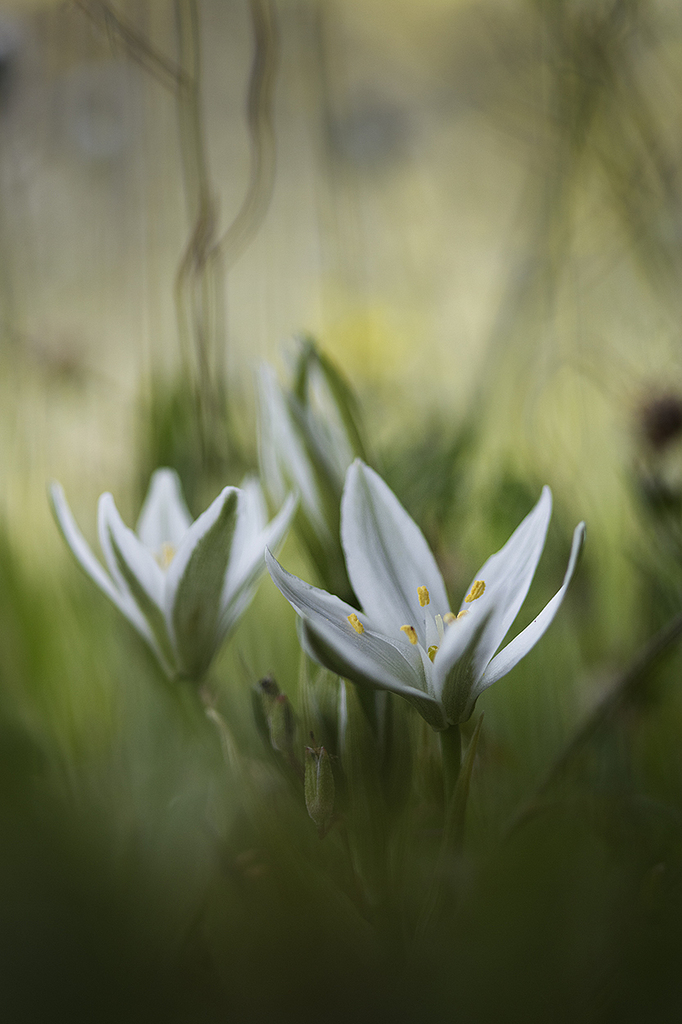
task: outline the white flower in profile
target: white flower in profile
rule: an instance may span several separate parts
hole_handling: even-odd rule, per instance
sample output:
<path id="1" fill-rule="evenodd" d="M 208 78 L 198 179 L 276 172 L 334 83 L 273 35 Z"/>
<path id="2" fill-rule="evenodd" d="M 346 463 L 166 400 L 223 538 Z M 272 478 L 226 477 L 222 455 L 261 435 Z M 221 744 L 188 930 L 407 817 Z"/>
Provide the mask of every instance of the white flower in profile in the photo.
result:
<path id="1" fill-rule="evenodd" d="M 502 549 L 487 560 L 471 584 L 457 614 L 451 613 L 443 580 L 423 534 L 382 479 L 358 459 L 348 469 L 342 501 L 341 536 L 349 578 L 363 610 L 359 610 L 287 573 L 268 550 L 266 558 L 273 581 L 300 616 L 302 645 L 314 660 L 353 682 L 399 693 L 413 704 L 434 729 L 441 730 L 468 720 L 481 693 L 513 668 L 546 632 L 563 600 L 574 571 L 584 537 L 584 523 L 577 525 L 563 585 L 537 617 L 500 652 L 496 653 L 518 613 L 530 586 L 544 545 L 552 507 L 551 491 L 545 486 L 539 500 Z"/>
<path id="2" fill-rule="evenodd" d="M 353 597 L 339 538 L 340 523 L 339 511 L 346 472 L 356 456 L 366 461 L 363 426 L 357 400 L 350 385 L 332 362 L 310 337 L 299 337 L 291 354 L 289 381 L 283 385 L 271 365 L 263 364 L 259 369 L 257 382 L 259 458 L 261 479 L 272 502 L 279 505 L 288 489 L 298 494 L 297 532 L 308 552 L 323 586 L 351 601 Z"/>
<path id="3" fill-rule="evenodd" d="M 264 566 L 264 549 L 281 544 L 296 506 L 291 496 L 269 524 L 260 485 L 255 479 L 246 479 L 242 489 L 226 487 L 203 514 L 193 521 L 183 498 L 179 478 L 174 471 L 162 467 L 153 474 L 135 532 L 124 525 L 110 493 L 101 494 L 98 505 L 98 533 L 107 571 L 94 555 L 75 522 L 60 484 L 53 482 L 50 489 L 52 507 L 61 532 L 79 564 L 150 645 L 167 675 L 197 680 L 203 676 L 218 649 L 252 599 Z"/>

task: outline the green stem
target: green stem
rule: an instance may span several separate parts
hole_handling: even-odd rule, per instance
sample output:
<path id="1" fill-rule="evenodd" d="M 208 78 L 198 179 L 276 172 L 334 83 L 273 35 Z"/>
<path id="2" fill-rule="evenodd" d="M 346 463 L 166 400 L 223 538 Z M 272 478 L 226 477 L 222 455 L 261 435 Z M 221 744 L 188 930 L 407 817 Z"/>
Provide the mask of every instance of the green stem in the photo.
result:
<path id="1" fill-rule="evenodd" d="M 450 806 L 459 776 L 461 765 L 461 732 L 458 725 L 453 725 L 440 733 L 445 799 L 446 808 Z"/>

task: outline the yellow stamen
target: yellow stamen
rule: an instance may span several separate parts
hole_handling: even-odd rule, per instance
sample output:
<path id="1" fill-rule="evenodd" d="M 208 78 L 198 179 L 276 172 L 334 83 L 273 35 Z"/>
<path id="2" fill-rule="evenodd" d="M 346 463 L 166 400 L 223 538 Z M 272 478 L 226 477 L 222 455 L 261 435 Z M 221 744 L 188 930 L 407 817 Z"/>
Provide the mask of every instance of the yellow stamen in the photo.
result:
<path id="1" fill-rule="evenodd" d="M 438 649 L 438 645 L 430 645 L 427 652 L 430 659 L 433 663 L 436 653 Z"/>
<path id="2" fill-rule="evenodd" d="M 429 592 L 426 586 L 419 586 L 417 590 L 420 606 L 423 607 L 429 605 L 430 601 L 430 597 Z"/>
<path id="3" fill-rule="evenodd" d="M 176 552 L 175 547 L 171 544 L 164 541 L 155 556 L 156 561 L 162 569 L 167 570 Z"/>
<path id="4" fill-rule="evenodd" d="M 355 631 L 361 636 L 364 632 L 364 627 L 355 612 L 347 617 L 350 624 Z"/>
<path id="5" fill-rule="evenodd" d="M 481 597 L 485 590 L 485 582 L 481 580 L 476 580 L 473 584 L 469 593 L 465 599 L 465 603 L 469 603 Z"/>
<path id="6" fill-rule="evenodd" d="M 418 639 L 416 631 L 414 627 L 410 625 L 404 625 L 400 627 L 400 628 L 406 635 L 412 645 L 416 645 L 418 643 Z"/>
<path id="7" fill-rule="evenodd" d="M 447 612 L 443 617 L 442 621 L 446 625 L 448 625 L 455 621 L 457 617 L 453 612 Z"/>
<path id="8" fill-rule="evenodd" d="M 460 619 L 464 617 L 468 614 L 468 612 L 466 609 L 462 610 L 457 614 L 456 619 Z"/>

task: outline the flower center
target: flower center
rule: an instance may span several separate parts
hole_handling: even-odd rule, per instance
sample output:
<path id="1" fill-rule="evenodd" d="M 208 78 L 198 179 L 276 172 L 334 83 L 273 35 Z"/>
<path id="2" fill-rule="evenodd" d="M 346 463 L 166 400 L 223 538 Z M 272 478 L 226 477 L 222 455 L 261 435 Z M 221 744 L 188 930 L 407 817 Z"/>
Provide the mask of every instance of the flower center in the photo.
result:
<path id="1" fill-rule="evenodd" d="M 425 645 L 429 659 L 433 662 L 440 645 L 442 643 L 446 627 L 468 614 L 468 610 L 461 610 L 457 615 L 448 611 L 442 616 L 438 614 L 434 615 L 426 609 L 430 604 L 430 595 L 426 586 L 418 586 L 417 593 L 420 606 L 425 609 L 424 613 L 424 632 L 426 640 Z M 484 580 L 475 580 L 465 600 L 466 603 L 471 603 L 482 596 L 486 587 Z M 412 645 L 417 644 L 418 640 L 416 631 L 412 625 L 403 625 L 400 630 L 406 634 Z"/>
<path id="2" fill-rule="evenodd" d="M 167 570 L 171 563 L 176 552 L 176 548 L 171 544 L 165 541 L 155 553 L 154 557 L 162 570 Z"/>
<path id="3" fill-rule="evenodd" d="M 426 649 L 429 659 L 433 662 L 440 645 L 442 643 L 446 627 L 469 613 L 463 609 L 457 615 L 448 611 L 443 616 L 439 614 L 433 615 L 430 610 L 424 612 L 424 629 Z M 470 603 L 481 597 L 485 590 L 485 582 L 481 580 L 475 580 L 464 602 Z M 165 543 L 156 557 L 163 568 L 167 568 L 175 552 L 171 545 Z M 419 644 L 419 638 L 415 628 L 411 623 L 400 626 L 400 631 L 404 633 L 412 646 Z M 417 593 L 420 607 L 426 609 L 430 604 L 430 595 L 427 586 L 418 586 Z M 358 635 L 363 635 L 365 628 L 355 612 L 347 616 L 347 620 L 352 628 Z"/>

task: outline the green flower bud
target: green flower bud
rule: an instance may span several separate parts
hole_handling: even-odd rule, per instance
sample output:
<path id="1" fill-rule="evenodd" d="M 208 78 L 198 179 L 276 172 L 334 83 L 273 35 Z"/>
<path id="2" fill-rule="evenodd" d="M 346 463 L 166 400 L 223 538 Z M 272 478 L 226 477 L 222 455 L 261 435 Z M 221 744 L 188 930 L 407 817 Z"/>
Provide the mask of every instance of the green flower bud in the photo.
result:
<path id="1" fill-rule="evenodd" d="M 268 726 L 270 741 L 273 749 L 292 758 L 296 725 L 294 714 L 287 696 L 281 692 L 276 681 L 269 675 L 261 680 L 258 687 L 264 715 Z"/>
<path id="2" fill-rule="evenodd" d="M 324 836 L 331 825 L 335 798 L 335 787 L 330 755 L 323 746 L 317 748 L 306 746 L 305 751 L 305 778 L 304 787 L 306 807 L 311 818 L 317 826 L 320 838 Z"/>

